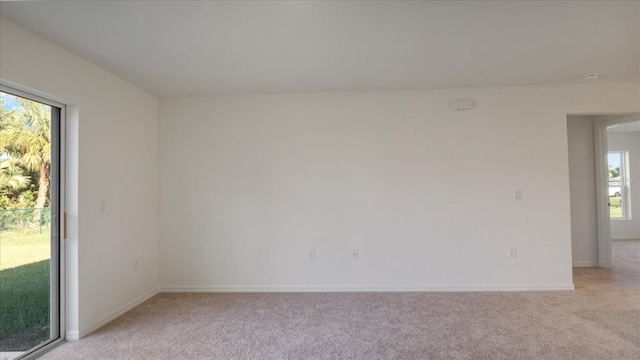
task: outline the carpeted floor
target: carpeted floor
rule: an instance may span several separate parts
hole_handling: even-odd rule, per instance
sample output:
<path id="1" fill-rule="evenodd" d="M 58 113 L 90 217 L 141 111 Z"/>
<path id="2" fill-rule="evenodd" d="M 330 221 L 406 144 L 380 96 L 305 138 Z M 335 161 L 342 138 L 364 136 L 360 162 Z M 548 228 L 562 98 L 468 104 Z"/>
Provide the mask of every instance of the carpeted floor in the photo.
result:
<path id="1" fill-rule="evenodd" d="M 614 269 L 578 268 L 573 271 L 576 291 L 493 293 L 270 293 L 248 294 L 159 294 L 80 341 L 66 343 L 44 355 L 41 359 L 374 359 L 640 359 L 640 241 L 615 241 L 613 247 Z"/>

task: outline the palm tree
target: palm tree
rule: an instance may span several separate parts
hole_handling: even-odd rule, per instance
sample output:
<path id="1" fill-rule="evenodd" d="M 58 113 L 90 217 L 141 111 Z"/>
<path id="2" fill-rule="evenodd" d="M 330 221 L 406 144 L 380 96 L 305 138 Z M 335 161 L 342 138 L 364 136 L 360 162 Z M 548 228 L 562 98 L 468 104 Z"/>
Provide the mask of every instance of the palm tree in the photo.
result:
<path id="1" fill-rule="evenodd" d="M 19 165 L 25 169 L 39 174 L 38 191 L 36 202 L 36 208 L 43 208 L 47 202 L 50 179 L 50 158 L 51 148 L 50 144 L 51 132 L 51 110 L 50 106 L 26 99 L 22 99 L 20 108 L 10 111 L 3 110 L 0 114 L 0 153 L 7 153 L 19 161 Z M 39 211 L 35 211 L 33 219 L 39 218 Z"/>
<path id="2" fill-rule="evenodd" d="M 0 160 L 0 196 L 11 193 L 15 191 L 20 190 L 26 187 L 30 184 L 30 177 L 25 175 L 22 169 L 17 165 L 15 159 L 8 158 Z"/>

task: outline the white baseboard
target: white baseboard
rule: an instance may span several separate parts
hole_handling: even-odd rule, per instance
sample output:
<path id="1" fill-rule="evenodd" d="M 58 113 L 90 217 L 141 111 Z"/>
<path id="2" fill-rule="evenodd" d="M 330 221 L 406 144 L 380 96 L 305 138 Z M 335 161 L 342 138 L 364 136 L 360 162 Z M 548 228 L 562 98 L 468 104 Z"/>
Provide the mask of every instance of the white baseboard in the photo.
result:
<path id="1" fill-rule="evenodd" d="M 446 285 L 428 286 L 171 286 L 169 285 L 160 287 L 160 292 L 200 292 L 204 293 L 249 292 L 497 292 L 520 291 L 546 291 L 569 290 L 575 290 L 574 284 L 543 284 L 529 285 L 507 284 L 488 284 L 486 285 L 454 285 L 450 286 Z"/>
<path id="2" fill-rule="evenodd" d="M 575 267 L 596 267 L 598 266 L 598 262 L 596 261 L 575 261 L 577 262 L 573 262 L 572 266 Z"/>
<path id="3" fill-rule="evenodd" d="M 640 239 L 640 235 L 633 235 L 631 236 L 618 236 L 612 237 L 612 240 L 638 240 Z"/>
<path id="4" fill-rule="evenodd" d="M 159 293 L 158 288 L 154 288 L 146 292 L 137 298 L 127 303 L 114 311 L 108 315 L 103 317 L 91 326 L 85 329 L 78 334 L 75 334 L 77 340 L 80 338 L 84 337 L 103 326 L 137 306 Z M 67 332 L 67 340 L 74 340 L 69 338 L 69 334 L 73 332 Z"/>
<path id="5" fill-rule="evenodd" d="M 79 332 L 77 331 L 67 331 L 65 335 L 65 340 L 70 341 L 75 341 L 79 340 Z"/>

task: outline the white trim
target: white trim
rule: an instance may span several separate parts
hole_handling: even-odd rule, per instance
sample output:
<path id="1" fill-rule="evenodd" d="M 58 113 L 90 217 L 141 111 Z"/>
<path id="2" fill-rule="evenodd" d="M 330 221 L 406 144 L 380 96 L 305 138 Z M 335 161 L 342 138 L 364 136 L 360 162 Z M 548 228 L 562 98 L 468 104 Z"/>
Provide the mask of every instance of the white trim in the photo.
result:
<path id="1" fill-rule="evenodd" d="M 69 341 L 77 341 L 80 339 L 78 331 L 67 331 L 66 334 L 66 340 Z"/>
<path id="2" fill-rule="evenodd" d="M 60 339 L 66 340 L 67 317 L 66 301 L 67 287 L 66 281 L 67 261 L 67 253 L 66 240 L 64 237 L 65 230 L 64 218 L 66 211 L 66 133 L 67 107 L 65 104 L 61 109 L 59 129 L 59 173 L 58 177 L 59 183 L 59 191 L 58 195 L 59 207 L 58 230 L 59 248 L 59 322 Z"/>
<path id="3" fill-rule="evenodd" d="M 624 236 L 618 236 L 612 237 L 612 240 L 640 240 L 640 234 L 636 235 Z"/>
<path id="4" fill-rule="evenodd" d="M 28 89 L 23 90 L 18 86 L 3 80 L 4 81 L 0 81 L 0 91 L 8 93 L 16 96 L 21 97 L 48 105 L 64 109 L 66 106 L 66 104 L 50 99 L 50 97 L 46 95 L 41 95 L 35 91 Z M 61 118 L 62 120 L 62 113 Z"/>
<path id="5" fill-rule="evenodd" d="M 609 200 L 608 195 L 608 175 L 607 158 L 608 152 L 607 131 L 607 127 L 617 124 L 621 124 L 635 121 L 638 114 L 624 114 L 619 118 L 612 120 L 594 122 L 595 158 L 596 171 L 595 175 L 596 187 L 597 207 L 596 211 L 597 215 L 598 241 L 598 267 L 612 268 L 611 249 L 611 225 L 610 210 L 608 204 Z"/>
<path id="6" fill-rule="evenodd" d="M 63 106 L 68 106 L 69 104 L 64 100 L 50 94 L 46 93 L 27 87 L 21 85 L 4 79 L 0 79 L 0 86 L 12 89 L 9 92 L 19 96 L 25 97 L 50 105 L 58 107 Z M 29 95 L 27 96 L 22 96 L 21 94 Z"/>
<path id="7" fill-rule="evenodd" d="M 598 262 L 596 261 L 577 261 L 573 263 L 573 267 L 575 268 L 578 267 L 596 267 L 598 266 Z"/>
<path id="8" fill-rule="evenodd" d="M 598 122 L 594 124 L 595 152 L 595 161 L 596 195 L 597 207 L 596 211 L 597 217 L 598 241 L 598 266 L 604 268 L 612 268 L 611 251 L 610 209 L 608 204 L 609 200 L 608 193 L 608 176 L 607 157 L 608 153 L 607 136 L 607 127 L 611 122 Z"/>
<path id="9" fill-rule="evenodd" d="M 463 285 L 404 286 L 397 286 L 393 285 L 383 286 L 378 285 L 368 286 L 187 286 L 169 285 L 160 287 L 160 292 L 174 293 L 191 292 L 203 293 L 252 292 L 498 292 L 521 291 L 544 291 L 567 290 L 575 290 L 574 284 L 545 284 L 529 285 L 509 284 Z"/>
<path id="10" fill-rule="evenodd" d="M 66 270 L 67 266 L 66 261 L 66 242 L 63 236 L 63 222 L 65 210 L 65 196 L 66 192 L 65 173 L 66 139 L 65 135 L 66 127 L 66 105 L 61 103 L 58 124 L 57 154 L 58 158 L 57 169 L 58 173 L 57 178 L 57 188 L 58 215 L 56 220 L 57 232 L 57 251 L 56 255 L 58 259 L 56 272 L 57 299 L 52 299 L 51 312 L 55 305 L 58 310 L 58 317 L 57 322 L 51 321 L 51 326 L 57 330 L 58 340 L 46 346 L 41 348 L 43 354 L 66 341 Z M 54 143 L 51 144 L 52 155 L 54 154 L 53 147 Z M 50 193 L 52 188 L 53 183 L 50 181 Z M 54 127 L 50 128 L 53 132 Z M 49 105 L 56 107 L 50 103 Z M 51 170 L 54 170 L 52 165 Z M 52 250 L 52 257 L 54 253 Z"/>
<path id="11" fill-rule="evenodd" d="M 146 292 L 137 298 L 125 304 L 117 309 L 111 313 L 103 317 L 95 323 L 86 329 L 80 331 L 80 332 L 77 336 L 78 339 L 84 337 L 89 334 L 93 332 L 137 306 L 146 301 L 158 293 L 158 288 L 154 288 Z M 73 340 L 69 335 L 75 332 L 67 332 L 67 340 Z"/>

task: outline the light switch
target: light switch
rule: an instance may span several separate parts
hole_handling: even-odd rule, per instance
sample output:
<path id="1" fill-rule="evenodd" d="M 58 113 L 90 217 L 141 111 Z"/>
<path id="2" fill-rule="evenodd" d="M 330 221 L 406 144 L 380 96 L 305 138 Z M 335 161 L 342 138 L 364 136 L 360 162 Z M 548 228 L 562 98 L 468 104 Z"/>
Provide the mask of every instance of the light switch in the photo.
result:
<path id="1" fill-rule="evenodd" d="M 513 193 L 513 200 L 516 201 L 522 201 L 522 190 L 520 189 L 515 189 Z"/>

